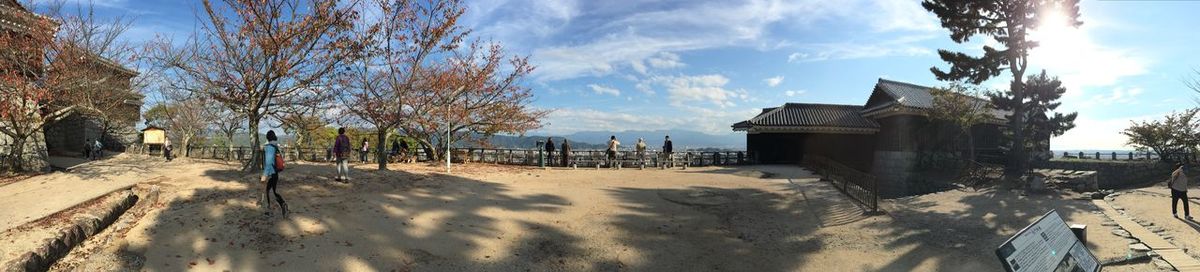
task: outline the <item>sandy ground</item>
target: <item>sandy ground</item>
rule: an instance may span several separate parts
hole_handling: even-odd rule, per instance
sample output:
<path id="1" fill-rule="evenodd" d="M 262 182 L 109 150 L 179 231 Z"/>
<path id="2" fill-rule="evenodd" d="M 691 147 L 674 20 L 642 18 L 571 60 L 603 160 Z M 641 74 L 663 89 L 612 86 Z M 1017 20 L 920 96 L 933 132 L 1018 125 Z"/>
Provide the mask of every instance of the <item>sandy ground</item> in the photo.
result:
<path id="1" fill-rule="evenodd" d="M 1112 203 L 1126 209 L 1126 213 L 1131 215 L 1135 218 L 1148 221 L 1164 229 L 1165 238 L 1178 246 L 1187 250 L 1189 255 L 1200 258 L 1200 252 L 1195 250 L 1200 248 L 1200 222 L 1183 220 L 1184 212 L 1183 203 L 1179 203 L 1179 218 L 1171 217 L 1171 207 L 1170 192 L 1163 182 L 1153 186 L 1134 190 L 1116 197 Z M 1190 205 L 1192 216 L 1200 219 L 1200 202 L 1192 198 Z M 1190 198 L 1200 192 L 1194 186 L 1190 191 Z"/>
<path id="2" fill-rule="evenodd" d="M 63 210 L 85 201 L 99 197 L 119 189 L 128 187 L 159 175 L 154 170 L 156 163 L 137 156 L 121 155 L 102 161 L 96 161 L 80 165 L 67 171 L 35 176 L 16 182 L 0 186 L 0 210 L 0 231 L 7 230 Z M 37 203 L 37 205 L 26 205 L 29 203 Z"/>
<path id="3" fill-rule="evenodd" d="M 358 165 L 349 184 L 331 181 L 333 166 L 324 164 L 296 164 L 283 173 L 280 189 L 293 214 L 268 216 L 255 204 L 259 186 L 256 175 L 239 172 L 234 165 L 182 160 L 155 166 L 151 172 L 165 176 L 154 181 L 163 191 L 157 207 L 147 212 L 128 216 L 101 241 L 90 241 L 57 264 L 53 270 L 240 271 L 856 271 L 1001 271 L 993 250 L 1009 236 L 1053 208 L 1069 222 L 1093 225 L 1088 245 L 1101 259 L 1123 256 L 1127 241 L 1097 231 L 1103 219 L 1089 202 L 1060 195 L 1024 195 L 1006 191 L 953 191 L 881 202 L 887 215 L 864 217 L 862 208 L 802 168 L 788 166 L 706 167 L 683 170 L 547 170 L 473 164 L 457 167 L 453 175 L 444 175 L 438 167 L 422 165 L 392 165 L 393 171 L 368 171 L 369 165 Z M 1147 271 L 1155 268 L 1147 263 L 1105 268 L 1109 271 Z"/>

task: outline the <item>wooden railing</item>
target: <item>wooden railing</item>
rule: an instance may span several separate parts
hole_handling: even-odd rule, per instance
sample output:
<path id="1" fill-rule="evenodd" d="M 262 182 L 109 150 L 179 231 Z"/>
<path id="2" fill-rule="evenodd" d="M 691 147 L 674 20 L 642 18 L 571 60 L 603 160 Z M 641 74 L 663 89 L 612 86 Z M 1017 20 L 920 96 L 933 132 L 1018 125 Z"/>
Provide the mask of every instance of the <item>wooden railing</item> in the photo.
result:
<path id="1" fill-rule="evenodd" d="M 832 181 L 837 188 L 847 195 L 865 205 L 873 212 L 878 211 L 878 184 L 875 176 L 865 173 L 844 165 L 825 157 L 810 154 L 806 154 L 803 160 L 803 165 L 817 172 L 826 178 Z"/>

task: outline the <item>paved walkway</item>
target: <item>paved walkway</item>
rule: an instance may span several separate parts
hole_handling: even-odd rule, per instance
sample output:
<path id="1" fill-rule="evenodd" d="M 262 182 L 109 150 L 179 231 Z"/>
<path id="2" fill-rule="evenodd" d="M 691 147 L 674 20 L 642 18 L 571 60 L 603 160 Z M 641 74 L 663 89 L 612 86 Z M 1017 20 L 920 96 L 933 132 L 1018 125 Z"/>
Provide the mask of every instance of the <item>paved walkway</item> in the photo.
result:
<path id="1" fill-rule="evenodd" d="M 20 181 L 0 186 L 0 229 L 1 232 L 39 219 L 109 193 L 129 187 L 150 177 L 148 172 L 136 160 L 128 158 L 120 158 L 81 164 L 72 168 L 69 172 L 57 172 L 33 177 Z"/>
<path id="2" fill-rule="evenodd" d="M 1105 200 L 1093 200 L 1093 203 L 1097 206 L 1110 218 L 1134 237 L 1139 240 L 1160 255 L 1166 261 L 1181 272 L 1196 271 L 1200 272 L 1200 261 L 1188 255 L 1182 250 L 1165 239 L 1139 224 L 1115 209 Z"/>

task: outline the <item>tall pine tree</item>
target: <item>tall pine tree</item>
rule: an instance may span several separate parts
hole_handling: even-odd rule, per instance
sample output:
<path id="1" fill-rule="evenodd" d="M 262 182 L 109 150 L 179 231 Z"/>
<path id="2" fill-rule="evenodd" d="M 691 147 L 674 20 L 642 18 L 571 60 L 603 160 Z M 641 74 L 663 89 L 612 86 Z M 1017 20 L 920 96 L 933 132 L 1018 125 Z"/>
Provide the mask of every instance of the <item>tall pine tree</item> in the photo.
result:
<path id="1" fill-rule="evenodd" d="M 1029 32 L 1037 27 L 1047 12 L 1060 12 L 1070 26 L 1080 26 L 1078 0 L 924 0 L 922 6 L 939 17 L 942 26 L 950 31 L 950 38 L 957 43 L 965 43 L 977 35 L 992 38 L 1005 48 L 994 48 L 987 45 L 983 46 L 984 55 L 978 57 L 943 49 L 939 50 L 939 56 L 951 66 L 948 72 L 933 66 L 931 70 L 939 80 L 948 81 L 962 80 L 976 85 L 1000 75 L 1006 69 L 1012 74 L 1009 90 L 1005 94 L 1010 101 L 1027 101 L 1031 96 L 1023 80 L 1028 64 L 1029 51 L 1037 46 L 1037 42 L 1029 39 Z M 1008 126 L 1012 135 L 1005 172 L 1008 177 L 1020 176 L 1028 167 L 1026 120 L 1030 111 L 1026 103 L 1011 103 L 1012 115 L 1008 116 Z"/>
<path id="2" fill-rule="evenodd" d="M 1064 114 L 1055 110 L 1062 104 L 1059 100 L 1066 91 L 1058 77 L 1049 76 L 1044 69 L 1041 73 L 1028 76 L 1024 82 L 1025 99 L 1021 106 L 1025 109 L 1027 118 L 1024 127 L 1020 131 L 1024 133 L 1023 138 L 1027 139 L 1022 150 L 1040 152 L 1049 152 L 1049 137 L 1058 136 L 1075 127 L 1074 122 L 1077 116 L 1076 112 Z M 993 105 L 1000 110 L 1013 111 L 1017 106 L 1018 101 L 1010 89 L 1002 92 L 992 93 L 988 95 Z M 1010 130 L 1005 140 L 1012 140 L 1016 138 L 1016 130 Z"/>

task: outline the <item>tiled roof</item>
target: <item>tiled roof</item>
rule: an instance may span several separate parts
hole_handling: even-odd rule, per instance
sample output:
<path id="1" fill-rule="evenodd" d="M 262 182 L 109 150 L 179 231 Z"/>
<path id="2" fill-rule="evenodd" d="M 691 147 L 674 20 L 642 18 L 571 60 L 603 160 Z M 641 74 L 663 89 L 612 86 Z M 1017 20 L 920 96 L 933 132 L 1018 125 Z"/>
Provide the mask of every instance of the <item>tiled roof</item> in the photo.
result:
<path id="1" fill-rule="evenodd" d="M 930 92 L 931 88 L 914 84 L 883 79 L 881 78 L 876 86 L 901 104 L 900 105 L 917 108 L 932 108 L 933 104 L 933 97 Z"/>
<path id="2" fill-rule="evenodd" d="M 736 129 L 757 126 L 766 126 L 779 127 L 783 126 L 794 127 L 831 127 L 854 128 L 880 128 L 878 123 L 861 115 L 862 106 L 852 105 L 813 104 L 797 103 L 788 103 L 783 106 L 765 111 L 752 119 L 732 125 Z"/>

